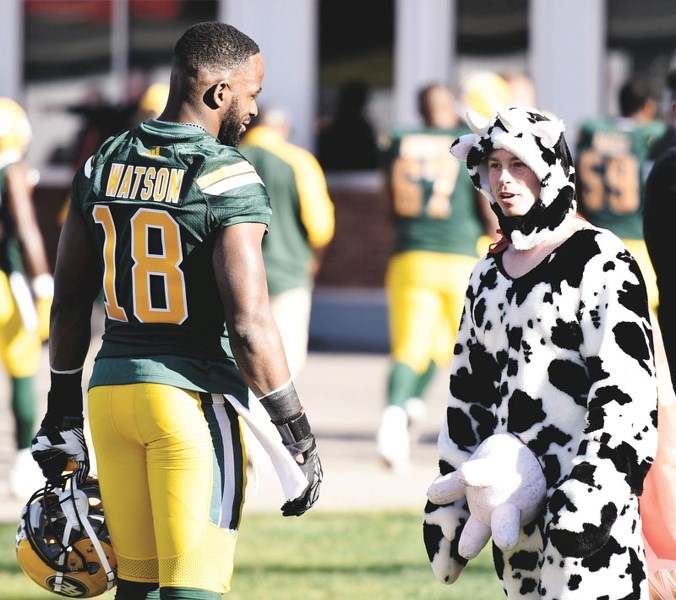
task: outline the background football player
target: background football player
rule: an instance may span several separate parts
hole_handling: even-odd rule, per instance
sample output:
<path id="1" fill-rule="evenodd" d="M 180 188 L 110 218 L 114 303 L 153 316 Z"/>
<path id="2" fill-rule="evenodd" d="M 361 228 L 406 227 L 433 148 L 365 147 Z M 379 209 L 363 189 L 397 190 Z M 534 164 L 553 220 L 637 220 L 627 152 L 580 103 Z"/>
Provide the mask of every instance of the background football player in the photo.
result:
<path id="1" fill-rule="evenodd" d="M 435 82 L 419 90 L 418 105 L 423 127 L 394 130 L 388 154 L 388 184 L 395 235 L 395 250 L 388 264 L 385 283 L 388 299 L 391 366 L 387 383 L 387 404 L 383 412 L 377 435 L 378 452 L 387 465 L 398 471 L 408 469 L 410 457 L 409 421 L 414 422 L 425 414 L 423 395 L 437 368 L 448 364 L 452 356 L 455 333 L 458 328 L 467 281 L 477 259 L 478 240 L 485 231 L 485 222 L 495 222 L 485 200 L 477 196 L 468 175 L 448 150 L 458 136 L 469 131 L 458 118 L 454 93 L 446 86 Z"/>
<path id="2" fill-rule="evenodd" d="M 41 344 L 48 336 L 49 313 L 53 291 L 53 282 L 32 199 L 32 192 L 38 176 L 37 171 L 28 166 L 24 158 L 31 136 L 31 128 L 25 112 L 19 104 L 8 98 L 0 98 L 0 357 L 11 381 L 11 406 L 15 424 L 16 458 L 10 474 L 10 490 L 18 499 L 26 499 L 45 481 L 31 457 L 29 447 L 33 436 L 36 405 L 35 377 L 39 368 Z"/>
<path id="3" fill-rule="evenodd" d="M 667 125 L 656 118 L 658 105 L 649 87 L 644 82 L 631 80 L 622 85 L 618 96 L 620 117 L 591 119 L 582 124 L 579 133 L 576 156 L 576 166 L 578 207 L 579 213 L 596 226 L 608 229 L 620 237 L 637 261 L 646 283 L 650 305 L 653 310 L 657 310 L 658 296 L 654 271 L 644 242 L 643 225 L 643 197 L 644 182 L 651 164 L 648 159 L 652 144 L 663 135 Z"/>

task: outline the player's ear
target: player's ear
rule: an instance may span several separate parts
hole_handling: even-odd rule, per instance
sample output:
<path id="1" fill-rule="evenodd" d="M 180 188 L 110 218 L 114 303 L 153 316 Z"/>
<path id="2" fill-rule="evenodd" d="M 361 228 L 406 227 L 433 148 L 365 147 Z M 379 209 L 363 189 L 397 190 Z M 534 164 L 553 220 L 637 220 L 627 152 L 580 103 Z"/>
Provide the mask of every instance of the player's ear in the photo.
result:
<path id="1" fill-rule="evenodd" d="M 225 105 L 229 105 L 232 93 L 227 80 L 222 80 L 209 87 L 202 98 L 204 102 L 210 109 L 216 109 Z"/>

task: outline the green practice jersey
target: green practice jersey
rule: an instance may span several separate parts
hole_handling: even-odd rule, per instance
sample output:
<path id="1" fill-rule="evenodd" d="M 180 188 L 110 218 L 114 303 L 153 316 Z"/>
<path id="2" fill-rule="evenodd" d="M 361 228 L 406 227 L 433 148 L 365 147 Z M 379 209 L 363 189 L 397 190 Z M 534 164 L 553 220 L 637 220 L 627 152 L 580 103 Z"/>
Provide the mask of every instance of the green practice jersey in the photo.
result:
<path id="1" fill-rule="evenodd" d="M 652 143 L 664 133 L 667 125 L 658 121 L 639 123 L 625 119 L 604 119 L 590 120 L 582 125 L 578 141 L 576 167 L 578 206 L 579 212 L 593 224 L 608 229 L 623 239 L 643 239 L 642 200 L 644 181 L 647 175 L 648 157 Z"/>
<path id="2" fill-rule="evenodd" d="M 255 171 L 236 149 L 224 145 L 198 127 L 152 120 L 107 141 L 75 176 L 72 191 L 73 206 L 83 211 L 100 252 L 106 319 L 103 340 L 89 386 L 142 382 L 164 383 L 195 390 L 246 396 L 246 390 L 229 347 L 222 304 L 213 272 L 212 257 L 215 239 L 222 228 L 245 222 L 269 223 L 271 211 L 267 192 Z"/>
<path id="3" fill-rule="evenodd" d="M 395 252 L 419 250 L 476 256 L 476 245 L 483 228 L 477 212 L 473 186 L 465 168 L 448 150 L 457 137 L 470 132 L 465 127 L 451 129 L 420 129 L 394 132 L 388 158 L 388 174 L 392 198 L 396 237 Z"/>
<path id="4" fill-rule="evenodd" d="M 18 238 L 16 232 L 14 222 L 10 215 L 8 203 L 6 199 L 6 172 L 9 165 L 0 169 L 0 270 L 6 273 L 10 273 L 14 271 L 23 271 L 23 261 Z"/>
<path id="5" fill-rule="evenodd" d="M 253 127 L 244 139 L 241 148 L 242 153 L 254 166 L 265 184 L 271 199 L 273 215 L 268 234 L 263 241 L 263 252 L 269 293 L 273 296 L 292 289 L 310 287 L 313 281 L 312 268 L 313 248 L 324 247 L 332 238 L 334 231 L 334 208 L 329 196 L 324 174 L 318 162 L 311 153 L 286 141 L 280 133 L 264 125 Z"/>

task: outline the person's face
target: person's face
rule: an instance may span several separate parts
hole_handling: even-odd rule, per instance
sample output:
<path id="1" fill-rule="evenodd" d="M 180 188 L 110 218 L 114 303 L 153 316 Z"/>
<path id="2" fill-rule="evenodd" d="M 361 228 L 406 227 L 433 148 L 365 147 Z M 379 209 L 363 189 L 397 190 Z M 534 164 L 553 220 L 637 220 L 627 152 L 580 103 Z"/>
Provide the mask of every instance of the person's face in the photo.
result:
<path id="1" fill-rule="evenodd" d="M 451 91 L 441 86 L 433 87 L 429 92 L 426 103 L 427 109 L 428 126 L 439 128 L 453 128 L 457 123 L 457 118 L 455 106 L 455 99 Z"/>
<path id="2" fill-rule="evenodd" d="M 259 113 L 256 101 L 261 89 L 265 70 L 263 60 L 260 54 L 255 54 L 229 78 L 228 88 L 230 88 L 231 96 L 230 104 L 224 113 L 219 131 L 218 138 L 225 145 L 237 147 L 244 132 L 251 119 Z"/>
<path id="3" fill-rule="evenodd" d="M 490 153 L 487 164 L 489 183 L 492 194 L 505 216 L 524 216 L 539 198 L 541 185 L 536 175 L 522 160 L 512 153 L 503 149 L 498 149 Z"/>

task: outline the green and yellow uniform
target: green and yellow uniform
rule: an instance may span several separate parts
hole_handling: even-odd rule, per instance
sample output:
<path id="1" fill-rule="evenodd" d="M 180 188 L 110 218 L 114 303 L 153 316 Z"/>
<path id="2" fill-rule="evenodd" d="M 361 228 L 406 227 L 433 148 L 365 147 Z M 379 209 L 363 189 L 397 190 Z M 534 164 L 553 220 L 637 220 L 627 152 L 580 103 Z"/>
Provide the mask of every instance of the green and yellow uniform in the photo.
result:
<path id="1" fill-rule="evenodd" d="M 0 169 L 0 356 L 7 373 L 13 378 L 21 379 L 31 377 L 37 373 L 40 356 L 41 342 L 37 326 L 37 316 L 29 288 L 25 278 L 23 261 L 14 223 L 9 213 L 8 203 L 2 199 L 6 197 L 6 167 Z M 29 431 L 25 433 L 29 441 L 34 432 Z"/>
<path id="2" fill-rule="evenodd" d="M 32 295 L 27 282 L 19 241 L 16 235 L 14 222 L 9 213 L 6 186 L 6 172 L 9 164 L 0 169 L 0 359 L 10 379 L 12 415 L 14 419 L 16 448 L 20 450 L 27 449 L 34 434 L 35 408 L 35 376 L 38 372 L 41 353 L 41 343 L 38 316 Z"/>
<path id="3" fill-rule="evenodd" d="M 389 404 L 402 405 L 407 399 L 421 395 L 435 365 L 446 365 L 451 359 L 468 279 L 477 259 L 477 242 L 483 230 L 476 206 L 474 189 L 466 172 L 449 152 L 449 147 L 458 136 L 468 132 L 464 127 L 447 130 L 429 128 L 394 132 L 389 153 L 388 174 L 396 239 L 394 253 L 387 268 L 386 279 L 389 307 L 389 321 L 393 366 L 388 387 Z"/>
<path id="4" fill-rule="evenodd" d="M 100 254 L 106 316 L 102 347 L 97 355 L 89 385 L 89 414 L 102 489 L 120 575 L 124 580 L 209 589 L 224 594 L 229 588 L 232 558 L 245 484 L 245 455 L 238 416 L 233 406 L 247 406 L 247 390 L 230 350 L 223 311 L 212 268 L 213 243 L 222 228 L 245 222 L 269 223 L 271 211 L 266 190 L 252 166 L 234 149 L 223 145 L 199 127 L 151 120 L 106 142 L 74 177 L 71 210 L 83 211 Z M 167 529 L 154 529 L 153 518 L 172 525 Z M 116 531 L 125 545 L 116 544 Z M 170 518 L 179 511 L 181 519 Z"/>
<path id="5" fill-rule="evenodd" d="M 610 230 L 623 240 L 638 262 L 645 279 L 650 303 L 653 308 L 657 309 L 658 297 L 654 273 L 643 239 L 643 188 L 650 164 L 649 155 L 652 144 L 664 134 L 667 125 L 660 121 L 640 123 L 630 119 L 601 118 L 588 120 L 581 126 L 578 140 L 576 166 L 578 209 L 580 214 L 596 226 Z"/>
<path id="6" fill-rule="evenodd" d="M 286 142 L 280 134 L 272 129 L 261 125 L 254 128 L 246 135 L 241 152 L 255 167 L 270 194 L 274 215 L 269 231 L 263 242 L 263 252 L 266 268 L 268 290 L 273 296 L 288 290 L 312 285 L 312 249 L 326 246 L 333 237 L 335 224 L 334 208 L 328 193 L 325 176 L 320 165 L 313 155 L 304 149 Z"/>

